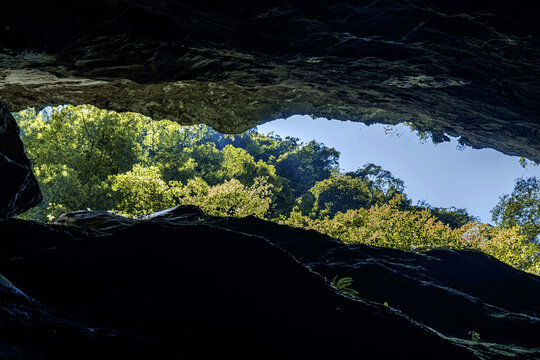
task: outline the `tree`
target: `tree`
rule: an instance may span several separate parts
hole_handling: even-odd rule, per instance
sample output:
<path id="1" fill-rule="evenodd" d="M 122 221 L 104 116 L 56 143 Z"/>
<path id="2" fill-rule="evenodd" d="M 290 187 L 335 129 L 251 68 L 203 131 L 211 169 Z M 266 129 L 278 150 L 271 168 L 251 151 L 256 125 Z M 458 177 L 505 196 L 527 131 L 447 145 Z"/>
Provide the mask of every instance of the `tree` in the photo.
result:
<path id="1" fill-rule="evenodd" d="M 61 164 L 75 170 L 82 185 L 106 179 L 108 175 L 127 171 L 144 157 L 141 144 L 141 135 L 144 124 L 149 120 L 141 115 L 128 113 L 120 114 L 110 111 L 101 110 L 91 106 L 64 106 L 56 108 L 49 116 L 37 116 L 33 122 L 23 124 L 24 130 L 24 140 L 27 154 L 33 165 L 38 166 L 45 164 Z"/>
<path id="2" fill-rule="evenodd" d="M 330 177 L 334 173 L 338 173 L 338 161 L 340 153 L 335 149 L 326 147 L 321 143 L 312 141 L 298 149 L 283 155 L 278 159 L 275 166 L 277 174 L 287 179 L 295 197 L 300 196 L 318 182 Z"/>
<path id="3" fill-rule="evenodd" d="M 363 208 L 368 209 L 375 205 L 383 205 L 392 200 L 395 196 L 399 194 L 403 197 L 399 204 L 402 209 L 409 208 L 410 202 L 404 193 L 404 184 L 402 180 L 393 176 L 390 172 L 377 165 L 371 163 L 353 172 L 348 172 L 344 175 L 340 174 L 335 174 L 328 178 L 318 182 L 307 192 L 299 199 L 299 209 L 304 214 L 308 214 L 315 218 L 321 218 L 325 216 L 333 217 L 336 213 Z"/>
<path id="4" fill-rule="evenodd" d="M 290 214 L 289 218 L 281 219 L 280 223 L 296 227 L 315 230 L 336 238 L 346 243 L 388 247 L 406 250 L 423 251 L 439 247 L 461 249 L 471 249 L 481 251 L 519 269 L 540 275 L 540 244 L 527 241 L 522 234 L 519 226 L 506 228 L 494 227 L 476 222 L 468 223 L 455 230 L 444 224 L 431 214 L 429 209 L 414 208 L 407 210 L 401 210 L 400 202 L 404 199 L 403 195 L 396 195 L 391 201 L 383 205 L 375 205 L 368 209 L 362 208 L 354 210 L 349 210 L 344 213 L 338 212 L 333 218 L 313 219 L 300 213 L 297 208 Z"/>
<path id="5" fill-rule="evenodd" d="M 312 217 L 322 218 L 326 216 L 332 217 L 338 212 L 345 212 L 351 209 L 369 208 L 373 203 L 373 197 L 368 184 L 364 179 L 347 176 L 339 174 L 318 182 L 308 191 L 313 195 L 313 205 L 309 212 Z M 306 203 L 306 198 L 304 195 L 303 202 Z"/>
<path id="6" fill-rule="evenodd" d="M 114 211 L 126 215 L 137 216 L 144 215 L 169 208 L 175 205 L 172 194 L 167 183 L 163 181 L 159 168 L 155 166 L 145 167 L 140 164 L 136 164 L 131 171 L 121 174 L 109 176 L 110 188 L 112 192 L 110 195 L 114 198 Z"/>
<path id="7" fill-rule="evenodd" d="M 337 213 L 333 218 L 313 219 L 303 216 L 298 212 L 293 212 L 289 219 L 282 221 L 286 225 L 296 226 L 300 225 L 304 228 L 313 229 L 329 235 L 348 243 L 356 243 L 397 248 L 408 250 L 448 245 L 453 241 L 454 237 L 451 229 L 435 219 L 428 210 L 419 211 L 415 210 L 400 210 L 400 204 L 404 199 L 404 195 L 398 194 L 385 205 L 375 205 L 368 209 L 364 208 L 353 209 Z"/>
<path id="8" fill-rule="evenodd" d="M 150 121 L 144 126 L 143 135 L 143 147 L 148 156 L 144 161 L 148 164 L 160 167 L 164 181 L 181 180 L 186 181 L 195 174 L 195 168 L 200 165 L 195 159 L 203 158 L 208 155 L 208 162 L 213 164 L 220 163 L 222 159 L 217 153 L 213 144 L 208 143 L 207 139 L 211 137 L 213 130 L 205 125 L 184 126 L 168 121 Z M 195 147 L 195 154 L 192 153 Z"/>
<path id="9" fill-rule="evenodd" d="M 63 213 L 81 209 L 91 206 L 85 200 L 88 198 L 85 193 L 87 189 L 81 185 L 78 175 L 75 170 L 69 168 L 65 165 L 55 164 L 44 164 L 33 168 L 34 173 L 39 182 L 43 197 L 43 201 L 40 205 L 33 208 L 23 214 L 21 218 L 40 221 L 44 222 L 53 220 Z"/>
<path id="10" fill-rule="evenodd" d="M 268 165 L 262 161 L 255 162 L 253 157 L 245 150 L 241 148 L 237 148 L 231 145 L 227 145 L 222 151 L 223 157 L 223 161 L 220 165 L 219 176 L 222 181 L 225 180 L 238 179 L 242 184 L 246 185 L 254 180 L 253 179 L 259 176 L 275 176 L 275 170 L 274 166 Z"/>
<path id="11" fill-rule="evenodd" d="M 464 225 L 475 221 L 479 221 L 478 217 L 468 214 L 467 210 L 463 208 L 449 207 L 445 208 L 441 207 L 434 207 L 425 201 L 422 200 L 417 203 L 418 204 L 414 207 L 420 210 L 423 209 L 427 209 L 439 220 L 445 224 L 449 225 L 451 228 L 455 229 L 459 228 Z"/>
<path id="12" fill-rule="evenodd" d="M 401 193 L 403 192 L 405 188 L 403 180 L 400 179 L 393 176 L 391 172 L 382 168 L 382 167 L 373 163 L 367 163 L 362 167 L 353 172 L 349 172 L 344 175 L 351 176 L 351 177 L 364 179 L 370 182 L 371 187 L 376 187 L 382 190 L 386 190 L 393 189 Z"/>
<path id="13" fill-rule="evenodd" d="M 498 225 L 504 228 L 508 228 L 519 225 L 524 236 L 530 241 L 539 241 L 540 227 L 540 180 L 536 177 L 530 177 L 526 178 L 522 177 L 515 180 L 515 185 L 512 193 L 501 196 L 497 205 L 491 210 L 492 216 L 492 220 Z"/>
<path id="14" fill-rule="evenodd" d="M 17 115 L 22 131 L 22 136 L 27 154 L 30 159 L 44 195 L 44 201 L 36 209 L 32 209 L 27 216 L 33 216 L 40 220 L 50 219 L 57 216 L 62 212 L 78 210 L 90 207 L 97 210 L 109 210 L 111 204 L 105 195 L 103 183 L 110 175 L 129 170 L 136 163 L 145 157 L 141 145 L 141 130 L 149 119 L 137 114 L 122 114 L 101 110 L 91 106 L 62 106 L 37 113 L 33 110 L 27 110 Z"/>
<path id="15" fill-rule="evenodd" d="M 235 178 L 218 185 L 211 187 L 201 178 L 190 179 L 185 186 L 178 182 L 171 182 L 171 191 L 179 204 L 189 204 L 198 206 L 206 213 L 210 215 L 221 216 L 233 216 L 242 217 L 249 216 L 264 217 L 268 211 L 271 203 L 271 196 L 272 184 L 268 183 L 266 178 L 261 177 L 254 179 L 252 186 L 245 186 Z"/>
<path id="16" fill-rule="evenodd" d="M 361 179 L 366 183 L 370 190 L 373 198 L 372 204 L 377 204 L 381 205 L 387 203 L 398 194 L 403 194 L 404 196 L 400 206 L 404 209 L 410 207 L 410 201 L 404 192 L 405 188 L 404 181 L 393 176 L 393 174 L 389 171 L 384 169 L 380 166 L 373 163 L 367 163 L 362 167 L 353 172 L 348 172 L 344 174 L 353 178 Z"/>
<path id="17" fill-rule="evenodd" d="M 290 137 L 281 138 L 280 136 L 272 134 L 268 135 L 260 134 L 254 129 L 252 129 L 243 134 L 237 135 L 231 135 L 225 136 L 221 134 L 219 138 L 216 142 L 216 146 L 221 149 L 227 145 L 231 145 L 245 150 L 254 157 L 255 161 L 263 160 L 265 162 L 273 165 L 278 158 L 286 153 L 295 151 L 299 149 L 301 144 L 298 138 Z"/>
<path id="18" fill-rule="evenodd" d="M 218 184 L 224 180 L 220 172 L 221 170 L 224 158 L 224 154 L 216 148 L 214 144 L 210 143 L 206 143 L 184 149 L 181 155 L 175 160 L 171 161 L 177 169 L 177 176 L 167 179 L 170 180 L 177 180 L 185 183 L 190 179 L 197 177 L 201 177 L 205 181 L 212 186 Z"/>

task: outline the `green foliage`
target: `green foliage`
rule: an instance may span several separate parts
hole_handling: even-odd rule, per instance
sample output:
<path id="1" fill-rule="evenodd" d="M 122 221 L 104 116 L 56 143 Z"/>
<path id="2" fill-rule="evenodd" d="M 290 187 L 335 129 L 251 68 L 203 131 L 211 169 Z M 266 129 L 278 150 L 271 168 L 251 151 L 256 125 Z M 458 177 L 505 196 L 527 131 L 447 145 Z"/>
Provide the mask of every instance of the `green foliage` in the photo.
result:
<path id="1" fill-rule="evenodd" d="M 480 334 L 477 332 L 473 330 L 469 333 L 471 336 L 471 340 L 476 343 L 479 343 L 481 341 Z"/>
<path id="2" fill-rule="evenodd" d="M 38 112 L 31 108 L 14 115 L 19 123 L 25 148 L 43 192 L 45 201 L 20 217 L 49 222 L 65 212 L 89 208 L 96 210 L 110 210 L 130 216 L 141 216 L 179 204 L 195 204 L 212 216 L 253 216 L 270 219 L 292 226 L 316 230 L 351 244 L 363 244 L 419 251 L 440 247 L 480 250 L 522 270 L 540 274 L 540 245 L 532 240 L 540 233 L 540 181 L 535 178 L 518 179 L 513 193 L 502 197 L 493 211 L 494 218 L 500 226 L 494 227 L 479 223 L 463 209 L 449 208 L 435 208 L 424 202 L 413 207 L 405 194 L 404 182 L 376 164 L 367 164 L 355 171 L 343 174 L 338 171 L 339 152 L 314 141 L 304 144 L 296 138 L 262 135 L 253 130 L 241 135 L 223 135 L 204 125 L 183 126 L 167 121 L 154 121 L 139 114 L 104 111 L 91 106 L 63 106 Z M 352 296 L 357 296 L 357 292 L 349 288 L 352 278 L 335 279 L 333 285 Z"/>
<path id="3" fill-rule="evenodd" d="M 512 194 L 500 196 L 498 204 L 491 210 L 493 220 L 500 226 L 504 228 L 510 228 L 516 226 L 520 226 L 523 235 L 530 241 L 539 240 L 540 228 L 540 179 L 535 177 L 523 178 L 517 178 Z"/>
<path id="4" fill-rule="evenodd" d="M 110 209 L 110 204 L 107 200 L 103 182 L 107 180 L 109 176 L 130 170 L 135 164 L 145 157 L 142 146 L 142 138 L 143 126 L 149 119 L 137 114 L 120 114 L 103 110 L 89 106 L 62 106 L 49 113 L 36 113 L 33 109 L 24 111 L 17 115 L 21 129 L 26 152 L 33 166 L 44 195 L 44 202 L 38 207 L 21 216 L 44 221 L 56 217 L 61 213 L 89 207 L 104 210 Z"/>
<path id="5" fill-rule="evenodd" d="M 83 187 L 76 171 L 64 165 L 56 164 L 44 164 L 34 168 L 35 176 L 39 179 L 44 201 L 41 205 L 27 211 L 23 217 L 27 219 L 52 220 L 56 218 L 61 214 L 74 209 L 82 209 L 88 206 L 83 195 L 85 190 L 87 191 L 88 187 Z"/>
<path id="6" fill-rule="evenodd" d="M 454 231 L 458 240 L 455 246 L 457 248 L 466 248 L 478 250 L 493 256 L 506 263 L 516 268 L 536 274 L 540 274 L 540 244 L 529 242 L 523 235 L 519 226 L 516 226 L 508 228 L 494 227 L 484 224 L 474 222 L 465 225 Z"/>
<path id="7" fill-rule="evenodd" d="M 202 178 L 190 179 L 185 187 L 179 182 L 172 182 L 171 192 L 179 204 L 192 204 L 198 206 L 206 213 L 210 215 L 221 216 L 231 216 L 242 217 L 249 216 L 264 217 L 268 211 L 271 203 L 271 194 L 272 184 L 268 183 L 266 178 L 262 177 L 254 178 L 253 184 L 249 187 L 244 185 L 237 179 L 232 179 L 211 188 Z"/>
<path id="8" fill-rule="evenodd" d="M 288 218 L 279 220 L 281 224 L 315 230 L 333 237 L 350 244 L 361 244 L 417 251 L 424 251 L 439 247 L 478 250 L 493 256 L 519 269 L 533 273 L 540 274 L 540 244 L 527 242 L 519 227 L 504 228 L 494 227 L 476 222 L 468 223 L 456 229 L 444 224 L 431 214 L 428 209 L 420 209 L 400 210 L 400 204 L 405 196 L 397 194 L 389 203 L 381 206 L 375 205 L 368 209 L 361 209 L 349 210 L 344 213 L 337 213 L 333 218 L 315 219 L 303 215 L 298 209 L 294 209 Z"/>
<path id="9" fill-rule="evenodd" d="M 113 175 L 109 177 L 110 187 L 112 191 L 111 197 L 115 199 L 114 211 L 122 214 L 136 216 L 144 215 L 169 208 L 175 205 L 173 198 L 168 185 L 161 177 L 161 173 L 158 167 L 154 166 L 145 167 L 140 164 L 136 164 L 131 171 L 117 175 Z"/>
<path id="10" fill-rule="evenodd" d="M 435 141 L 433 134 L 431 131 L 423 129 L 421 125 L 410 123 L 412 122 L 405 122 L 404 124 L 408 127 L 409 127 L 411 131 L 416 132 L 417 136 L 419 137 L 421 142 L 424 143 L 430 141 L 434 143 L 439 142 L 441 141 Z"/>
<path id="11" fill-rule="evenodd" d="M 368 163 L 354 172 L 349 172 L 344 175 L 340 174 L 334 174 L 329 178 L 323 180 L 316 183 L 309 191 L 312 197 L 304 195 L 300 202 L 303 206 L 299 207 L 303 214 L 308 214 L 313 218 L 318 218 L 322 219 L 326 216 L 333 217 L 339 212 L 345 212 L 351 209 L 368 209 L 375 205 L 383 205 L 389 203 L 397 194 L 401 194 L 400 207 L 405 208 L 410 207 L 410 202 L 403 192 L 405 187 L 402 180 L 396 178 L 388 171 L 372 163 Z M 312 206 L 308 210 L 308 204 Z"/>
<path id="12" fill-rule="evenodd" d="M 419 201 L 415 208 L 420 210 L 425 209 L 429 210 L 433 216 L 437 218 L 438 220 L 454 229 L 458 228 L 464 225 L 478 220 L 478 218 L 469 214 L 466 209 L 453 207 L 444 208 L 440 207 L 433 207 L 424 201 Z"/>
<path id="13" fill-rule="evenodd" d="M 277 174 L 287 179 L 290 186 L 295 197 L 300 196 L 313 186 L 317 182 L 328 178 L 334 173 L 338 172 L 338 165 L 339 153 L 336 149 L 329 148 L 320 143 L 312 141 L 306 145 L 293 151 L 282 154 L 275 164 Z"/>
<path id="14" fill-rule="evenodd" d="M 23 218 L 45 221 L 54 219 L 64 212 L 87 208 L 98 210 L 111 210 L 132 216 L 142 215 L 191 200 L 212 214 L 244 216 L 251 215 L 262 217 L 272 211 L 277 212 L 279 206 L 269 207 L 291 192 L 286 189 L 281 192 L 285 179 L 277 175 L 274 166 L 260 159 L 256 160 L 246 150 L 223 143 L 230 139 L 203 125 L 186 127 L 167 121 L 155 122 L 148 118 L 137 114 L 105 111 L 91 106 L 62 106 L 39 113 L 30 109 L 14 114 L 20 125 L 22 138 L 45 198 L 42 204 L 22 215 Z M 281 156 L 284 152 L 298 149 L 297 139 L 290 138 L 285 141 L 253 133 L 241 136 L 252 151 L 258 149 L 257 143 L 266 143 L 265 148 L 258 152 L 259 157 L 272 159 Z M 182 196 L 196 190 L 197 196 Z"/>
<path id="15" fill-rule="evenodd" d="M 369 183 L 370 187 L 374 188 L 382 192 L 386 192 L 393 189 L 393 193 L 389 194 L 391 199 L 395 193 L 403 193 L 405 188 L 404 183 L 401 179 L 394 177 L 391 172 L 384 169 L 380 166 L 372 163 L 368 163 L 354 172 L 349 172 L 344 175 L 362 179 Z"/>
<path id="16" fill-rule="evenodd" d="M 327 216 L 333 217 L 338 212 L 344 212 L 350 209 L 369 208 L 373 202 L 373 195 L 369 186 L 364 180 L 338 174 L 327 179 L 318 182 L 309 190 L 313 197 L 314 201 L 310 213 L 311 216 L 317 218 L 323 218 Z"/>
<path id="17" fill-rule="evenodd" d="M 310 228 L 337 238 L 347 243 L 360 243 L 377 246 L 385 246 L 406 249 L 426 248 L 443 244 L 451 235 L 451 229 L 436 221 L 427 210 L 420 211 L 412 210 L 403 211 L 399 209 L 401 202 L 405 196 L 397 194 L 389 203 L 381 206 L 375 205 L 368 209 L 362 208 L 353 210 L 349 210 L 344 213 L 337 213 L 332 219 L 328 218 L 312 220 L 298 213 L 291 213 L 290 217 L 285 223 L 294 226 L 300 225 Z"/>
<path id="18" fill-rule="evenodd" d="M 350 277 L 343 277 L 338 279 L 338 278 L 337 274 L 333 279 L 331 283 L 331 285 L 339 291 L 352 297 L 358 297 L 359 293 L 355 290 L 349 287 L 353 282 L 354 280 Z"/>
<path id="19" fill-rule="evenodd" d="M 520 157 L 519 160 L 520 166 L 525 169 L 526 168 L 532 166 L 538 166 L 540 163 L 534 161 L 528 160 L 528 159 L 524 157 Z"/>
<path id="20" fill-rule="evenodd" d="M 24 138 L 27 155 L 34 166 L 40 166 L 44 164 L 61 164 L 75 170 L 82 185 L 93 183 L 106 178 L 111 174 L 119 173 L 129 170 L 133 165 L 144 157 L 142 150 L 140 138 L 144 122 L 147 121 L 143 116 L 135 114 L 120 114 L 99 109 L 89 106 L 64 106 L 56 109 L 50 116 L 46 117 L 40 114 L 30 123 L 25 121 L 21 126 L 24 130 Z"/>
<path id="21" fill-rule="evenodd" d="M 269 135 L 264 135 L 259 133 L 254 129 L 253 129 L 239 135 L 235 135 L 225 136 L 216 132 L 213 137 L 213 141 L 218 149 L 223 149 L 226 145 L 231 145 L 237 148 L 241 148 L 245 150 L 254 157 L 255 161 L 261 160 L 274 166 L 277 159 L 284 154 L 298 150 L 302 146 L 298 138 L 288 137 L 282 138 L 279 136 L 271 134 Z"/>
<path id="22" fill-rule="evenodd" d="M 193 175 L 195 168 L 198 164 L 193 157 L 189 153 L 189 149 L 200 146 L 206 133 L 205 127 L 197 126 L 189 126 L 183 127 L 175 123 L 165 121 L 153 122 L 145 123 L 144 134 L 142 145 L 147 155 L 144 161 L 150 165 L 159 167 L 165 181 L 169 181 L 175 179 L 182 179 L 186 180 Z"/>

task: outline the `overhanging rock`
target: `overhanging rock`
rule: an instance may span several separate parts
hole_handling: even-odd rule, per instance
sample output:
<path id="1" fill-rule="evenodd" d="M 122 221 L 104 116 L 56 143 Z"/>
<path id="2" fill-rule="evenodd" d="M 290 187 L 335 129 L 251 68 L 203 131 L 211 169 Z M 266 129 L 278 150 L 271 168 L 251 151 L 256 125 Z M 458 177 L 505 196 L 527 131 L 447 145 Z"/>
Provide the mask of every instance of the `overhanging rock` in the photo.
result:
<path id="1" fill-rule="evenodd" d="M 419 129 L 432 131 L 436 140 L 444 140 L 445 134 L 461 136 L 464 143 L 476 147 L 491 147 L 511 155 L 525 156 L 540 162 L 540 91 L 539 46 L 540 14 L 530 1 L 429 1 L 425 0 L 393 1 L 238 1 L 218 2 L 209 0 L 119 1 L 78 1 L 67 6 L 64 1 L 21 1 L 5 3 L 0 11 L 0 92 L 4 103 L 14 111 L 30 106 L 86 103 L 113 110 L 139 112 L 157 119 L 165 118 L 184 124 L 205 123 L 223 132 L 238 133 L 260 123 L 298 113 L 352 121 L 395 123 L 409 120 Z"/>

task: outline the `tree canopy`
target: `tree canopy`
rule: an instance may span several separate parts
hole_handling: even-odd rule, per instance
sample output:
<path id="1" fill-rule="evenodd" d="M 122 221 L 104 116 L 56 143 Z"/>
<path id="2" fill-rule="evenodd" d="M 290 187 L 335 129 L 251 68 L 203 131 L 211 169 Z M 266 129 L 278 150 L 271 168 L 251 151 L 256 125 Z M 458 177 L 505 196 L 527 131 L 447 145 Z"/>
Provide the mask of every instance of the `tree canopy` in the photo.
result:
<path id="1" fill-rule="evenodd" d="M 239 135 L 221 134 L 204 125 L 183 126 L 167 121 L 154 121 L 142 115 L 101 110 L 91 106 L 61 106 L 38 112 L 31 108 L 14 115 L 21 127 L 21 136 L 44 195 L 43 203 L 23 214 L 22 218 L 44 221 L 51 221 L 63 213 L 87 208 L 112 212 L 135 217 L 183 204 L 198 205 L 207 215 L 226 216 L 257 216 L 289 225 L 316 230 L 351 244 L 363 244 L 421 251 L 436 247 L 465 248 L 483 251 L 523 270 L 540 273 L 540 245 L 532 241 L 540 231 L 540 182 L 537 178 L 518 179 L 513 194 L 502 196 L 492 215 L 499 226 L 495 227 L 480 223 L 464 209 L 432 207 L 424 201 L 413 206 L 405 193 L 405 183 L 377 164 L 369 163 L 356 170 L 344 173 L 339 170 L 339 152 L 315 141 L 304 144 L 296 138 L 259 134 L 255 129 Z"/>
<path id="2" fill-rule="evenodd" d="M 501 196 L 498 203 L 492 210 L 492 220 L 501 227 L 506 228 L 510 228 L 516 226 L 520 226 L 522 232 L 529 241 L 538 241 L 540 232 L 540 179 L 534 177 L 522 178 L 516 179 L 514 189 L 512 193 Z"/>

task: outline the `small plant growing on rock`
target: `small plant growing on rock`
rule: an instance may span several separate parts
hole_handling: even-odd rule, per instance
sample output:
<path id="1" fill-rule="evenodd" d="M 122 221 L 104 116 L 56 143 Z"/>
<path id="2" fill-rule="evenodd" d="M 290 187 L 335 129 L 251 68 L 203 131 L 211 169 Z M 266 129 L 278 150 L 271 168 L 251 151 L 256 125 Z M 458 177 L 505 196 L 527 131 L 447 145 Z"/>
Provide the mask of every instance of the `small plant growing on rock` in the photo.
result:
<path id="1" fill-rule="evenodd" d="M 355 290 L 349 287 L 352 283 L 354 280 L 350 277 L 343 277 L 339 279 L 337 275 L 333 278 L 331 285 L 339 291 L 352 297 L 358 297 L 359 293 Z"/>
<path id="2" fill-rule="evenodd" d="M 471 335 L 471 340 L 476 343 L 479 343 L 481 339 L 480 338 L 480 334 L 477 332 L 473 330 L 468 333 Z"/>

